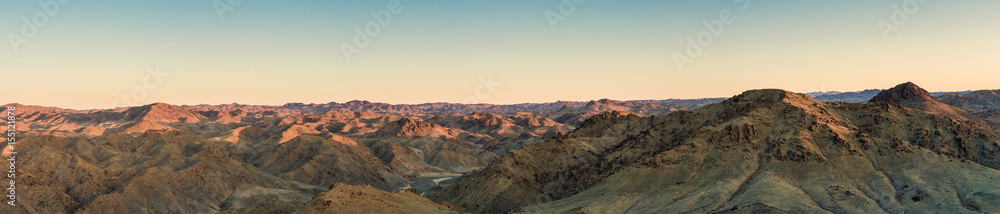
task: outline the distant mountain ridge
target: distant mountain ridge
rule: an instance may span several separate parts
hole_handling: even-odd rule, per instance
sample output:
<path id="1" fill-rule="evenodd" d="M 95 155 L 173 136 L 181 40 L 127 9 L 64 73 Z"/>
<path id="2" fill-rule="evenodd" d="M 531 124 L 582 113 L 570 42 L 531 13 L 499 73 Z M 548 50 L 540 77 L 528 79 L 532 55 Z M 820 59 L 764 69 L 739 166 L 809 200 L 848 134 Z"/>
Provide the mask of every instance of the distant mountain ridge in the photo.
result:
<path id="1" fill-rule="evenodd" d="M 819 92 L 815 92 L 805 93 L 806 95 L 818 100 L 818 101 L 825 102 L 841 101 L 846 102 L 856 102 L 854 103 L 866 102 L 885 89 L 869 89 L 861 91 L 845 92 L 833 91 Z M 929 92 L 930 96 L 936 97 L 941 96 L 947 94 L 967 94 L 975 91 L 969 90 L 968 91 L 950 92 Z"/>
<path id="2" fill-rule="evenodd" d="M 1000 90 L 980 90 L 964 94 L 950 93 L 937 97 L 937 100 L 948 105 L 954 106 L 959 108 L 974 115 L 981 117 L 989 123 L 994 125 L 1000 127 Z"/>
<path id="3" fill-rule="evenodd" d="M 852 92 L 840 92 L 826 93 L 811 95 L 809 95 L 814 93 L 806 94 L 822 102 L 842 101 L 847 102 L 866 102 L 879 93 L 884 90 L 880 89 L 869 89 L 867 90 Z"/>
<path id="4" fill-rule="evenodd" d="M 441 102 L 416 104 L 394 104 L 361 100 L 354 100 L 342 103 L 335 102 L 323 103 L 288 103 L 280 105 L 262 105 L 231 103 L 227 104 L 220 104 L 174 105 L 163 103 L 153 103 L 142 106 L 167 105 L 191 110 L 202 111 L 206 114 L 211 114 L 211 111 L 231 111 L 238 110 L 263 112 L 264 111 L 273 111 L 277 113 L 284 111 L 296 111 L 302 113 L 318 114 L 329 111 L 346 112 L 368 111 L 377 112 L 412 113 L 445 112 L 464 114 L 475 112 L 486 112 L 501 113 L 531 111 L 555 111 L 565 106 L 578 108 L 599 100 L 609 100 L 624 105 L 655 104 L 674 107 L 678 109 L 693 109 L 706 105 L 721 102 L 727 98 L 721 97 L 715 98 L 671 99 L 653 100 L 615 100 L 605 99 L 586 101 L 563 101 L 536 103 L 504 104 L 470 104 Z M 822 102 L 838 101 L 853 102 L 865 102 L 885 89 L 869 89 L 861 91 L 845 92 L 835 91 L 809 92 L 804 94 Z M 107 111 L 120 112 L 136 106 L 107 109 L 88 109 L 84 110 L 45 106 L 25 105 L 31 107 L 31 111 L 41 110 L 56 111 L 65 111 L 81 113 L 100 111 Z M 947 94 L 955 94 L 962 95 L 971 93 L 975 90 L 952 92 L 929 92 L 934 98 Z"/>

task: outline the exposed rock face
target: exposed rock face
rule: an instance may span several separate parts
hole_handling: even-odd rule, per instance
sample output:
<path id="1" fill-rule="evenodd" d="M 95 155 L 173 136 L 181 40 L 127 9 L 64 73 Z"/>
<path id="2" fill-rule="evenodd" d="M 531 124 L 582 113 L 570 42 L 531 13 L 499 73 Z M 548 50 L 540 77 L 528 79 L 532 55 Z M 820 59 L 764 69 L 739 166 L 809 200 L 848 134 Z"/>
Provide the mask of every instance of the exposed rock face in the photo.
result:
<path id="1" fill-rule="evenodd" d="M 914 110 L 884 103 L 822 103 L 803 95 L 780 90 L 752 90 L 721 103 L 695 110 L 650 117 L 618 112 L 603 113 L 590 118 L 566 136 L 512 150 L 483 169 L 464 175 L 455 185 L 431 191 L 427 196 L 436 201 L 448 201 L 477 213 L 506 212 L 516 210 L 541 213 L 579 212 L 602 213 L 701 213 L 730 212 L 806 213 L 939 212 L 952 213 L 975 212 L 1000 212 L 993 204 L 1000 203 L 1000 130 L 982 124 Z M 910 100 L 923 94 L 904 92 L 879 100 Z"/>

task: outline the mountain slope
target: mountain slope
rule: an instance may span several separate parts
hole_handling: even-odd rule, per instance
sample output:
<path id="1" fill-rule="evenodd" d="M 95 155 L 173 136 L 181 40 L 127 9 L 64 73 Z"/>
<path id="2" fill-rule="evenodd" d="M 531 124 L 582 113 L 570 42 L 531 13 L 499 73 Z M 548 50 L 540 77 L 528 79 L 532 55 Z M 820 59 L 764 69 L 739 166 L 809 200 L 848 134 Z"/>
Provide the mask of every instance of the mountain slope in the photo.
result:
<path id="1" fill-rule="evenodd" d="M 270 128 L 246 127 L 239 131 L 235 142 L 209 140 L 185 131 L 151 132 L 128 134 L 109 133 L 94 137 L 81 137 L 29 136 L 18 142 L 18 208 L 12 213 L 207 213 L 251 207 L 264 196 L 275 196 L 271 202 L 286 205 L 306 203 L 325 186 L 337 182 L 370 185 L 386 190 L 394 190 L 407 185 L 410 181 L 380 161 L 366 147 L 348 144 L 352 139 L 324 134 L 303 134 L 280 144 L 281 136 L 292 124 Z M 284 207 L 297 209 L 297 205 Z"/>
<path id="2" fill-rule="evenodd" d="M 821 103 L 804 95 L 778 90 L 752 90 L 720 103 L 692 111 L 650 117 L 614 112 L 594 116 L 566 136 L 512 150 L 483 169 L 464 175 L 456 184 L 430 192 L 427 196 L 436 201 L 447 201 L 478 213 L 495 213 L 519 209 L 529 212 L 647 213 L 724 212 L 752 213 L 758 211 L 803 213 L 1000 212 L 1000 169 L 1000 133 L 993 127 L 887 104 Z"/>
<path id="3" fill-rule="evenodd" d="M 283 142 L 278 141 L 287 136 L 279 133 L 286 133 L 296 125 L 285 125 L 283 126 L 264 129 L 253 127 L 245 128 L 240 134 L 241 143 L 231 148 L 238 155 L 245 161 L 259 168 L 283 179 L 317 185 L 324 186 L 339 182 L 354 184 L 369 184 L 385 190 L 393 190 L 406 184 L 407 180 L 377 159 L 368 148 L 353 146 L 334 140 L 335 138 L 321 134 L 303 134 Z"/>
<path id="4" fill-rule="evenodd" d="M 46 136 L 25 138 L 20 143 L 18 181 L 18 213 L 139 213 L 146 212 L 203 213 L 220 211 L 219 205 L 239 186 L 254 186 L 310 195 L 321 187 L 284 180 L 234 158 L 226 149 L 224 144 L 208 142 L 193 136 L 174 133 L 148 133 L 138 136 L 109 134 L 91 138 L 66 138 Z"/>

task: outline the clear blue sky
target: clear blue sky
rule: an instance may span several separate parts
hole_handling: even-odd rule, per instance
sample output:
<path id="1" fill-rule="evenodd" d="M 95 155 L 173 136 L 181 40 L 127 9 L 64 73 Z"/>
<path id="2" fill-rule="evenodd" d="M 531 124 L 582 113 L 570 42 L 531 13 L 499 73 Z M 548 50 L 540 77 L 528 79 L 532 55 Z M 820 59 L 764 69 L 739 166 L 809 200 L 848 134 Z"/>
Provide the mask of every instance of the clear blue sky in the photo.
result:
<path id="1" fill-rule="evenodd" d="M 35 1 L 0 0 L 0 75 L 7 89 L 0 101 L 75 108 L 107 108 L 118 105 L 164 102 L 176 104 L 210 104 L 233 103 L 263 104 L 344 102 L 355 99 L 394 103 L 457 102 L 511 103 L 610 98 L 620 100 L 713 97 L 727 97 L 754 88 L 779 88 L 800 92 L 827 90 L 849 91 L 888 87 L 910 80 L 932 91 L 1000 88 L 1000 0 L 901 1 L 839 0 L 752 0 L 745 2 L 725 0 L 645 1 L 587 0 L 577 6 L 571 1 L 507 1 L 403 0 L 389 22 L 348 62 L 341 44 L 354 44 L 355 28 L 378 22 L 370 13 L 387 10 L 390 0 L 314 1 L 265 1 L 245 0 L 220 16 L 215 1 L 172 0 L 152 1 L 97 0 L 65 2 L 51 15 Z M 686 53 L 689 39 L 713 33 L 704 23 L 715 23 L 728 10 L 730 17 L 696 57 Z M 34 35 L 26 35 L 23 18 L 33 22 L 48 20 Z M 547 10 L 566 19 L 551 25 Z M 878 24 L 881 19 L 894 27 L 885 35 Z M 575 5 L 573 13 L 560 13 L 560 5 Z M 675 53 L 691 59 L 679 68 Z M 905 19 L 892 20 L 894 13 L 907 14 Z M 160 74 L 152 75 L 146 69 L 158 66 Z"/>

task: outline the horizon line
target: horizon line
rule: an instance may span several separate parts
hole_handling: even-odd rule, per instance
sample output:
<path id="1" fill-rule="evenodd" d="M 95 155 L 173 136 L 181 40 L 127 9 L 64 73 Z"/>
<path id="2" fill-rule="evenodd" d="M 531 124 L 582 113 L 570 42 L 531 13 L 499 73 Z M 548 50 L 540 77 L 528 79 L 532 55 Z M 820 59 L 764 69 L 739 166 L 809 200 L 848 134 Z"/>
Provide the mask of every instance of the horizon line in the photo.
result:
<path id="1" fill-rule="evenodd" d="M 174 106 L 189 107 L 204 105 L 212 106 L 231 105 L 264 106 L 279 107 L 291 104 L 316 105 L 329 104 L 344 104 L 352 102 L 366 102 L 379 104 L 400 105 L 417 105 L 440 104 L 471 105 L 490 105 L 497 106 L 531 104 L 546 104 L 562 102 L 575 102 L 579 103 L 603 100 L 608 100 L 622 102 L 655 101 L 680 100 L 720 99 L 728 99 L 739 94 L 729 96 L 710 97 L 690 98 L 676 98 L 654 99 L 634 99 L 624 100 L 605 98 L 586 100 L 560 100 L 544 102 L 528 102 L 506 103 L 469 103 L 447 102 L 433 102 L 411 103 L 395 103 L 365 100 L 352 100 L 344 102 L 333 101 L 322 103 L 287 102 L 279 104 L 262 104 L 240 103 L 236 102 L 212 104 L 205 103 L 195 104 L 177 104 L 159 101 L 147 103 L 147 104 L 127 106 L 121 106 L 109 108 L 86 108 L 62 107 L 54 105 L 36 104 L 27 104 L 14 102 L 3 104 L 3 106 L 14 105 L 45 107 L 57 108 L 67 110 L 87 111 L 90 110 L 109 110 L 121 108 L 130 108 L 151 105 L 161 103 Z M 837 90 L 807 92 L 803 93 L 780 89 L 781 90 L 802 94 L 819 93 L 848 93 L 861 92 L 871 90 L 888 90 L 886 89 L 871 88 L 857 91 L 835 91 Z M 1000 90 L 1000 89 L 971 89 L 973 90 L 950 91 L 932 91 L 928 93 L 951 93 L 990 90 Z M 750 89 L 749 91 L 759 89 Z"/>

